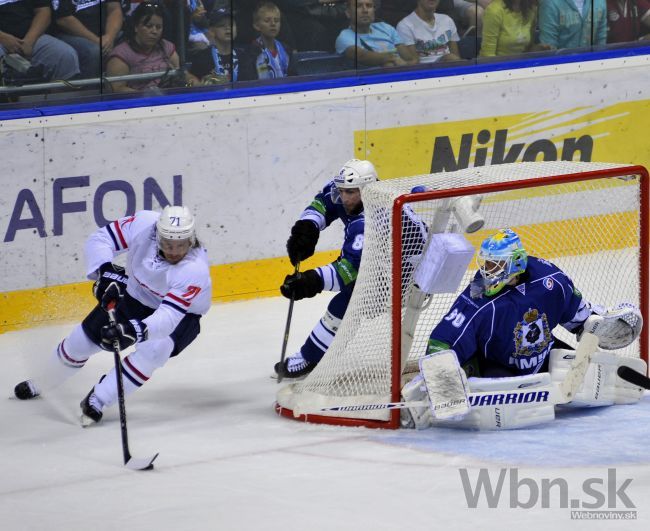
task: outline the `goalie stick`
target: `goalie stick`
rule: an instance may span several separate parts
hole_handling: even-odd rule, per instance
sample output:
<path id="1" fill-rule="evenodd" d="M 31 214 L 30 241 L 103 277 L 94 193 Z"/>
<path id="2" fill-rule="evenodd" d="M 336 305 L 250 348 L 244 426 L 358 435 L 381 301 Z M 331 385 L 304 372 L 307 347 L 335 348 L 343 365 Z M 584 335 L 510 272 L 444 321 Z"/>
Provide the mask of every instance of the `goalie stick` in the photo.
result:
<path id="1" fill-rule="evenodd" d="M 147 458 L 136 458 L 132 456 L 129 449 L 126 416 L 124 388 L 122 375 L 121 356 L 119 340 L 115 339 L 113 343 L 114 365 L 115 365 L 117 388 L 119 411 L 121 436 L 124 464 L 127 468 L 134 470 L 150 470 L 154 467 L 153 463 L 159 454 L 157 453 L 151 457 Z M 116 325 L 116 320 L 115 313 L 116 301 L 113 300 L 108 303 L 106 309 L 109 316 L 110 324 Z"/>
<path id="2" fill-rule="evenodd" d="M 617 369 L 617 373 L 620 378 L 632 384 L 650 391 L 650 378 L 626 365 L 622 365 Z"/>
<path id="3" fill-rule="evenodd" d="M 575 357 L 571 365 L 559 387 L 559 393 L 552 393 L 549 399 L 553 404 L 563 404 L 571 401 L 581 386 L 592 356 L 598 350 L 598 338 L 595 333 L 603 319 L 599 316 L 591 315 L 584 324 L 584 330 L 575 352 Z M 430 401 L 412 401 L 410 402 L 398 402 L 335 406 L 318 409 L 323 412 L 330 411 L 363 411 L 387 409 L 398 409 L 414 407 L 431 407 Z M 488 394 L 496 394 L 493 392 L 468 393 L 468 403 L 476 403 L 476 397 Z M 527 393 L 527 389 L 520 391 L 509 391 L 509 393 Z M 619 370 L 619 376 L 621 371 L 622 366 Z M 634 371 L 637 375 L 643 376 Z M 622 371 L 627 375 L 627 371 Z"/>

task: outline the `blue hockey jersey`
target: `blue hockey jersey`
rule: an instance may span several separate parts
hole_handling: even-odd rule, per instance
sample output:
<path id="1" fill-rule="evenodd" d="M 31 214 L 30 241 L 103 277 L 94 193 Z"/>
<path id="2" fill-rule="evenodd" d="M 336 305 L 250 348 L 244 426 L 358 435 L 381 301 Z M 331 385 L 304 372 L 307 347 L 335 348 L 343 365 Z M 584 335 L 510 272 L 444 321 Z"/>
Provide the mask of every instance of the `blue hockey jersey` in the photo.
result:
<path id="1" fill-rule="evenodd" d="M 472 298 L 470 284 L 456 300 L 450 310 L 430 334 L 429 352 L 437 350 L 441 347 L 440 343 L 446 344 L 455 351 L 462 365 L 475 356 L 479 357 L 479 363 L 495 364 L 510 370 L 514 376 L 535 373 L 541 369 L 553 345 L 554 339 L 551 332 L 557 324 L 575 324 L 572 320 L 581 306 L 582 296 L 568 276 L 555 265 L 545 260 L 529 256 L 526 272 L 520 275 L 518 285 L 508 286 L 493 296 L 482 295 L 478 298 Z M 481 279 L 478 271 L 475 279 Z"/>
<path id="2" fill-rule="evenodd" d="M 338 291 L 347 287 L 352 287 L 357 277 L 363 247 L 364 225 L 364 216 L 363 211 L 354 215 L 347 214 L 343 204 L 334 202 L 332 198 L 332 191 L 335 187 L 334 181 L 330 181 L 324 187 L 314 198 L 310 204 L 302 213 L 300 219 L 312 220 L 322 231 L 338 218 L 344 223 L 344 239 L 340 255 L 337 260 L 327 266 L 316 269 L 323 278 L 325 290 Z"/>

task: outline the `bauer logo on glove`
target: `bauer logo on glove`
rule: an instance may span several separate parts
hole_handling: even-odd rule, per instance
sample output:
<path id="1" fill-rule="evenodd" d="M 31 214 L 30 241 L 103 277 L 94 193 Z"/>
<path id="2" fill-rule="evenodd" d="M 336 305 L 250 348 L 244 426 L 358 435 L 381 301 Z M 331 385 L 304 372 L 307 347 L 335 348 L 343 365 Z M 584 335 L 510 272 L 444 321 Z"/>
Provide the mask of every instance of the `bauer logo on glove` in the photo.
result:
<path id="1" fill-rule="evenodd" d="M 113 350 L 115 343 L 117 340 L 120 350 L 123 350 L 137 343 L 148 340 L 148 329 L 145 323 L 136 319 L 131 319 L 120 323 L 105 325 L 101 330 L 101 335 L 102 347 L 106 350 Z"/>

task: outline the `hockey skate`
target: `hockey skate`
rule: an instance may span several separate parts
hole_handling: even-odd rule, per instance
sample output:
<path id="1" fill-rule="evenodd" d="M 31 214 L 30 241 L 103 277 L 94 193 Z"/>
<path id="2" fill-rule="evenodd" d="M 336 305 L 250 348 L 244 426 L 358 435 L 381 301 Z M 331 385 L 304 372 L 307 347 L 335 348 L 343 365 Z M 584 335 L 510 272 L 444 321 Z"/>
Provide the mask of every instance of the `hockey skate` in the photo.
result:
<path id="1" fill-rule="evenodd" d="M 94 386 L 80 403 L 81 411 L 82 411 L 80 420 L 82 427 L 87 427 L 100 422 L 103 416 L 102 408 L 103 406 L 97 397 L 94 392 Z"/>
<path id="2" fill-rule="evenodd" d="M 40 392 L 34 383 L 30 380 L 26 380 L 17 384 L 14 389 L 15 397 L 21 400 L 26 400 L 34 398 L 40 396 Z"/>
<path id="3" fill-rule="evenodd" d="M 277 375 L 282 374 L 282 378 L 293 379 L 303 378 L 306 376 L 315 368 L 316 364 L 305 360 L 300 352 L 284 360 L 282 366 L 280 362 L 276 363 L 274 369 Z"/>

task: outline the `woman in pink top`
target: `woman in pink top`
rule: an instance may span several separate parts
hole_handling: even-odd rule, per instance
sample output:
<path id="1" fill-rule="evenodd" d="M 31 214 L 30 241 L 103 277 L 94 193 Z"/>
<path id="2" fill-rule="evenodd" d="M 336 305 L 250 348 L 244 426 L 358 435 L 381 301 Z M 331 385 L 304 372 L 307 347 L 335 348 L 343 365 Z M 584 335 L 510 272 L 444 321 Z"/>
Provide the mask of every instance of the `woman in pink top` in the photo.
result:
<path id="1" fill-rule="evenodd" d="M 159 5 L 144 1 L 138 6 L 131 15 L 131 22 L 126 32 L 126 41 L 116 46 L 109 57 L 106 69 L 108 77 L 131 74 L 164 71 L 179 68 L 179 58 L 172 43 L 162 38 L 163 24 L 162 11 Z M 159 86 L 160 78 L 155 79 L 112 82 L 113 92 L 135 92 Z"/>

